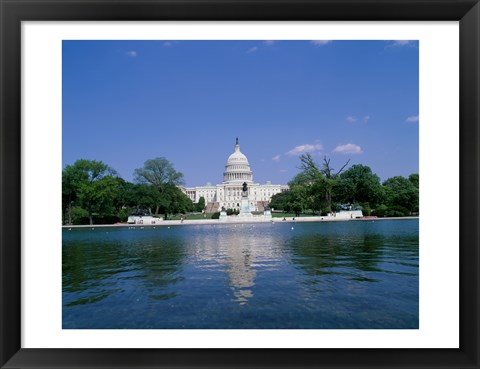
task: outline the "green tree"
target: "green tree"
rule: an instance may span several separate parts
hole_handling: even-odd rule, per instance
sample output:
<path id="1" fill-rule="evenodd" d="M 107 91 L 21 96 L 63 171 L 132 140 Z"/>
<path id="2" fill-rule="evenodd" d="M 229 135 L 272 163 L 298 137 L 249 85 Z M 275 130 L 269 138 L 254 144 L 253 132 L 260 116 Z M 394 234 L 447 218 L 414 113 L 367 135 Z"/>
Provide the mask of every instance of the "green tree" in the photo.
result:
<path id="1" fill-rule="evenodd" d="M 138 184 L 133 184 L 129 183 L 127 187 L 126 191 L 124 195 L 125 199 L 125 203 L 127 207 L 138 209 L 148 210 L 149 213 L 153 213 L 152 209 L 155 209 L 161 200 L 161 195 L 157 189 L 151 185 L 146 183 Z"/>
<path id="2" fill-rule="evenodd" d="M 419 207 L 419 190 L 412 181 L 404 177 L 400 176 L 395 176 L 384 181 L 383 186 L 385 190 L 386 200 L 388 207 L 402 207 L 408 209 L 409 212 L 417 212 Z"/>
<path id="3" fill-rule="evenodd" d="M 118 183 L 116 180 L 117 172 L 101 161 L 81 159 L 76 161 L 73 165 L 67 165 L 62 172 L 62 186 L 63 210 L 68 209 L 68 221 L 71 222 L 71 210 L 73 205 L 79 205 L 87 211 L 89 219 L 89 223 L 93 225 L 93 214 L 96 212 L 107 213 L 111 214 L 113 207 L 114 209 L 113 200 L 118 194 Z"/>
<path id="4" fill-rule="evenodd" d="M 309 153 L 300 155 L 301 164 L 300 168 L 302 171 L 302 175 L 307 179 L 307 183 L 314 186 L 316 196 L 317 195 L 322 195 L 325 200 L 314 199 L 314 205 L 323 207 L 323 212 L 330 212 L 332 209 L 332 197 L 333 189 L 337 181 L 338 176 L 341 174 L 350 161 L 349 159 L 337 172 L 334 172 L 335 169 L 331 167 L 330 160 L 325 155 L 322 165 L 321 170 L 318 164 L 314 161 L 312 156 Z"/>
<path id="5" fill-rule="evenodd" d="M 374 207 L 382 203 L 384 199 L 384 191 L 378 176 L 372 172 L 371 167 L 358 164 L 352 166 L 347 170 L 341 174 L 336 184 L 334 190 L 337 201 L 351 204 L 358 203 L 362 205 L 368 204 Z"/>
<path id="6" fill-rule="evenodd" d="M 309 205 L 312 210 L 317 211 L 324 215 L 332 211 L 332 207 L 333 189 L 335 185 L 336 181 L 332 179 L 329 179 L 323 176 L 321 176 L 311 185 L 310 190 Z"/>
<path id="7" fill-rule="evenodd" d="M 185 213 L 193 210 L 193 204 L 191 200 L 181 191 L 181 189 L 174 185 L 167 185 L 162 195 L 164 202 L 163 212 L 166 220 L 168 213 L 172 214 Z"/>
<path id="8" fill-rule="evenodd" d="M 413 208 L 412 206 L 412 211 L 416 213 L 419 213 L 420 209 L 419 208 L 419 174 L 411 174 L 408 179 L 413 184 L 416 189 L 417 194 L 416 195 L 416 203 L 415 201 Z"/>
<path id="9" fill-rule="evenodd" d="M 278 210 L 288 211 L 290 210 L 289 205 L 289 191 L 285 191 L 276 194 L 271 197 L 271 200 L 269 204 L 270 208 Z"/>
<path id="10" fill-rule="evenodd" d="M 167 185 L 174 185 L 178 186 L 184 184 L 183 174 L 175 170 L 172 164 L 165 157 L 159 157 L 145 161 L 144 167 L 135 169 L 134 173 L 135 179 L 138 183 L 148 183 L 154 185 L 161 193 Z"/>
<path id="11" fill-rule="evenodd" d="M 295 213 L 297 217 L 301 215 L 299 214 L 309 207 L 309 187 L 305 185 L 299 184 L 292 186 L 288 194 L 288 208 Z"/>
<path id="12" fill-rule="evenodd" d="M 200 197 L 198 203 L 195 204 L 195 210 L 198 212 L 200 212 L 204 210 L 206 204 L 204 196 Z"/>
<path id="13" fill-rule="evenodd" d="M 120 192 L 117 179 L 111 176 L 106 176 L 90 183 L 89 182 L 85 182 L 80 185 L 79 197 L 80 203 L 85 207 L 89 214 L 89 218 L 90 224 L 93 224 L 93 217 L 94 213 L 100 216 L 112 216 L 116 215 L 116 211 L 115 202 Z"/>
<path id="14" fill-rule="evenodd" d="M 295 176 L 288 184 L 290 189 L 287 196 L 287 205 L 289 210 L 294 211 L 294 207 L 299 211 L 303 211 L 307 209 L 312 209 L 314 204 L 316 195 L 312 187 L 315 183 L 312 176 L 302 171 Z"/>
<path id="15" fill-rule="evenodd" d="M 88 213 L 86 210 L 79 206 L 71 206 L 70 212 L 72 212 L 68 215 L 70 216 L 70 220 L 68 224 L 82 224 L 83 219 L 88 217 Z"/>
<path id="16" fill-rule="evenodd" d="M 410 174 L 408 178 L 411 183 L 418 189 L 419 189 L 419 174 L 415 173 L 416 174 Z"/>
<path id="17" fill-rule="evenodd" d="M 172 196 L 176 194 L 170 188 L 185 184 L 184 183 L 183 174 L 175 170 L 172 164 L 165 157 L 156 157 L 158 158 L 148 160 L 145 162 L 143 167 L 135 169 L 134 174 L 135 180 L 139 183 L 147 183 L 155 187 L 156 189 L 161 195 L 156 206 L 155 214 L 164 213 L 166 219 L 173 202 L 176 201 Z"/>

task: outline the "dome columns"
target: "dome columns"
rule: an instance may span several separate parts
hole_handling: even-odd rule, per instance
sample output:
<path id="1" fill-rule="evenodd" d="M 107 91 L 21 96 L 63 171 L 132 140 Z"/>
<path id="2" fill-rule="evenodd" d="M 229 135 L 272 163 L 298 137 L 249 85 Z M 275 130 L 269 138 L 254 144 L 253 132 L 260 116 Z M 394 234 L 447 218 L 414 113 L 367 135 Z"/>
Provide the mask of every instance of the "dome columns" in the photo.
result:
<path id="1" fill-rule="evenodd" d="M 225 168 L 224 177 L 224 182 L 233 182 L 242 181 L 253 182 L 253 177 L 248 160 L 244 154 L 240 150 L 240 146 L 238 142 L 238 138 L 237 136 L 235 146 L 235 150 L 233 154 L 231 154 L 227 161 Z"/>

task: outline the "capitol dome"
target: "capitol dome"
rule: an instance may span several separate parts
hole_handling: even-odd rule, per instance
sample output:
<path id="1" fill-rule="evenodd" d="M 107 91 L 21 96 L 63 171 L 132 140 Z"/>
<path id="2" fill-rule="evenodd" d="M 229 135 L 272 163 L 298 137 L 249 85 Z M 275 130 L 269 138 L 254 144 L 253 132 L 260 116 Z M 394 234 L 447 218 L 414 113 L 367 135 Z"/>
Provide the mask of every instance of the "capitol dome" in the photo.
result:
<path id="1" fill-rule="evenodd" d="M 240 184 L 244 182 L 251 183 L 253 182 L 253 177 L 247 157 L 240 151 L 240 146 L 238 143 L 238 139 L 237 137 L 235 146 L 235 150 L 229 157 L 226 164 L 224 174 L 224 182 L 232 183 L 236 182 Z"/>

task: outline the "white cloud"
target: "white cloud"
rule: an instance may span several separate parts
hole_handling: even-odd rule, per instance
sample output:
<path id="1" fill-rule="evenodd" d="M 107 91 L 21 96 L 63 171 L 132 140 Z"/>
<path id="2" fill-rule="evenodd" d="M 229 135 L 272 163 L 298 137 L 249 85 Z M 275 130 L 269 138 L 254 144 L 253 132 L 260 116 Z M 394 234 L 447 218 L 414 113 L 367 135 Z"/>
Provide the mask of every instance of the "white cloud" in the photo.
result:
<path id="1" fill-rule="evenodd" d="M 275 161 L 279 161 L 281 156 L 282 155 L 277 155 L 271 158 L 273 159 L 271 160 Z"/>
<path id="2" fill-rule="evenodd" d="M 297 146 L 285 154 L 292 156 L 300 155 L 306 153 L 315 154 L 320 152 L 323 148 L 324 147 L 320 144 L 305 144 Z"/>
<path id="3" fill-rule="evenodd" d="M 348 143 L 350 144 L 341 145 L 337 146 L 333 151 L 333 152 L 345 154 L 359 154 L 363 153 L 361 147 L 355 144 L 352 144 Z"/>
<path id="4" fill-rule="evenodd" d="M 276 41 L 270 40 L 266 40 L 262 42 L 264 43 L 263 44 L 266 46 L 271 46 L 276 43 L 274 42 Z"/>
<path id="5" fill-rule="evenodd" d="M 371 117 L 367 115 L 362 118 L 357 118 L 356 116 L 352 116 L 350 115 L 345 118 L 347 122 L 351 123 L 355 123 L 356 122 L 360 119 L 365 123 L 367 123 L 370 119 Z"/>
<path id="6" fill-rule="evenodd" d="M 418 122 L 419 120 L 419 116 L 417 115 L 413 116 L 409 116 L 406 120 L 406 122 Z"/>
<path id="7" fill-rule="evenodd" d="M 358 119 L 354 116 L 347 116 L 346 119 L 348 122 L 353 123 L 357 121 Z"/>
<path id="8" fill-rule="evenodd" d="M 126 52 L 126 55 L 130 57 L 135 57 L 137 56 L 137 52 L 133 50 Z"/>
<path id="9" fill-rule="evenodd" d="M 410 45 L 412 41 L 408 40 L 397 40 L 393 41 L 392 47 L 393 46 L 406 46 Z"/>
<path id="10" fill-rule="evenodd" d="M 323 46 L 328 44 L 332 42 L 332 40 L 314 40 L 310 41 L 310 43 L 317 47 Z"/>
<path id="11" fill-rule="evenodd" d="M 248 50 L 247 49 L 247 53 L 252 53 L 258 50 L 258 47 L 254 46 L 256 47 L 253 47 Z"/>
<path id="12" fill-rule="evenodd" d="M 417 46 L 417 42 L 413 40 L 389 40 L 387 45 L 386 48 L 395 47 L 415 47 Z"/>

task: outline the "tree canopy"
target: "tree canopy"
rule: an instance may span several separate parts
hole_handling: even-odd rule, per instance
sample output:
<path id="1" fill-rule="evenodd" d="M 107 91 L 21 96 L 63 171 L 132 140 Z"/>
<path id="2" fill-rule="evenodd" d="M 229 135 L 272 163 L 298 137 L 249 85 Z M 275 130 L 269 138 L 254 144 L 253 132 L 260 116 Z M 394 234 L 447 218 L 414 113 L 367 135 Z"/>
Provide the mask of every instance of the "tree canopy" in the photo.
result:
<path id="1" fill-rule="evenodd" d="M 183 212 L 192 209 L 193 205 L 190 199 L 176 187 L 184 184 L 183 174 L 175 170 L 172 163 L 163 157 L 159 157 L 145 161 L 144 167 L 135 169 L 134 173 L 135 179 L 138 183 L 146 183 L 151 185 L 159 192 L 160 196 L 157 201 L 155 209 L 155 214 L 163 213 L 166 219 L 169 213 Z"/>
<path id="2" fill-rule="evenodd" d="M 200 212 L 204 210 L 206 205 L 205 199 L 202 195 L 199 199 L 198 203 L 195 204 L 195 210 L 198 212 Z"/>
<path id="3" fill-rule="evenodd" d="M 134 173 L 135 179 L 138 183 L 148 183 L 156 187 L 159 191 L 163 191 L 166 185 L 174 185 L 176 186 L 184 184 L 183 174 L 176 171 L 171 163 L 165 157 L 159 157 L 145 161 L 144 167 L 135 169 Z"/>
<path id="4" fill-rule="evenodd" d="M 112 214 L 114 207 L 113 201 L 117 194 L 117 173 L 107 165 L 99 161 L 81 159 L 76 161 L 73 165 L 67 165 L 62 173 L 62 193 L 63 202 L 62 206 L 65 213 L 68 208 L 68 215 L 71 223 L 71 209 L 73 204 L 82 207 L 88 215 L 90 224 L 93 224 L 93 217 L 94 213 L 101 213 Z"/>
<path id="5" fill-rule="evenodd" d="M 154 214 L 163 214 L 165 219 L 170 215 L 192 211 L 202 211 L 205 207 L 205 198 L 201 197 L 196 205 L 179 188 L 184 184 L 183 176 L 164 156 L 145 161 L 142 168 L 135 169 L 134 174 L 135 184 L 122 179 L 114 169 L 100 161 L 81 159 L 70 165 L 65 166 L 62 172 L 62 205 L 63 223 L 70 224 L 123 221 L 134 212 Z M 389 178 L 382 183 L 377 175 L 367 165 L 355 164 L 348 168 L 349 159 L 336 171 L 331 164 L 331 160 L 324 156 L 322 164 L 316 163 L 310 154 L 300 155 L 300 171 L 288 182 L 290 190 L 273 195 L 270 202 L 270 208 L 296 213 L 309 212 L 324 214 L 340 210 L 346 206 L 363 210 L 364 215 L 391 216 L 401 216 L 419 213 L 419 173 L 410 174 L 407 178 L 400 176 Z"/>
<path id="6" fill-rule="evenodd" d="M 336 183 L 334 191 L 336 195 L 336 200 L 340 202 L 353 204 L 358 203 L 363 204 L 368 203 L 369 205 L 374 207 L 382 203 L 384 195 L 384 191 L 381 184 L 380 179 L 377 175 L 373 173 L 370 167 L 358 164 L 351 167 L 340 175 L 338 182 Z"/>
<path id="7" fill-rule="evenodd" d="M 168 214 L 182 213 L 193 210 L 193 205 L 191 201 L 177 186 L 183 184 L 183 175 L 175 170 L 172 164 L 164 157 L 145 161 L 144 167 L 135 170 L 135 178 L 137 183 L 130 183 L 120 178 L 114 169 L 100 161 L 80 159 L 72 165 L 67 165 L 62 172 L 62 204 L 63 222 L 67 224 L 78 224 L 86 221 L 90 224 L 101 222 L 125 221 L 128 216 L 136 211 L 158 214 L 163 213 L 166 219 Z"/>
<path id="8" fill-rule="evenodd" d="M 273 209 L 296 212 L 309 211 L 325 215 L 330 212 L 340 210 L 346 207 L 351 208 L 362 209 L 364 215 L 393 216 L 401 216 L 419 213 L 419 174 L 411 174 L 408 178 L 400 177 L 393 177 L 381 183 L 380 178 L 368 166 L 356 164 L 347 169 L 348 161 L 341 166 L 339 170 L 332 168 L 330 159 L 324 157 L 322 164 L 318 165 L 310 154 L 300 156 L 300 171 L 289 183 L 290 190 L 273 196 L 270 205 Z"/>
<path id="9" fill-rule="evenodd" d="M 409 176 L 416 179 L 412 181 L 406 178 L 399 176 L 387 179 L 383 184 L 385 191 L 385 204 L 392 207 L 402 207 L 406 209 L 410 212 L 418 212 L 419 206 L 419 194 L 418 187 L 415 186 L 416 182 L 418 185 L 418 175 Z"/>

